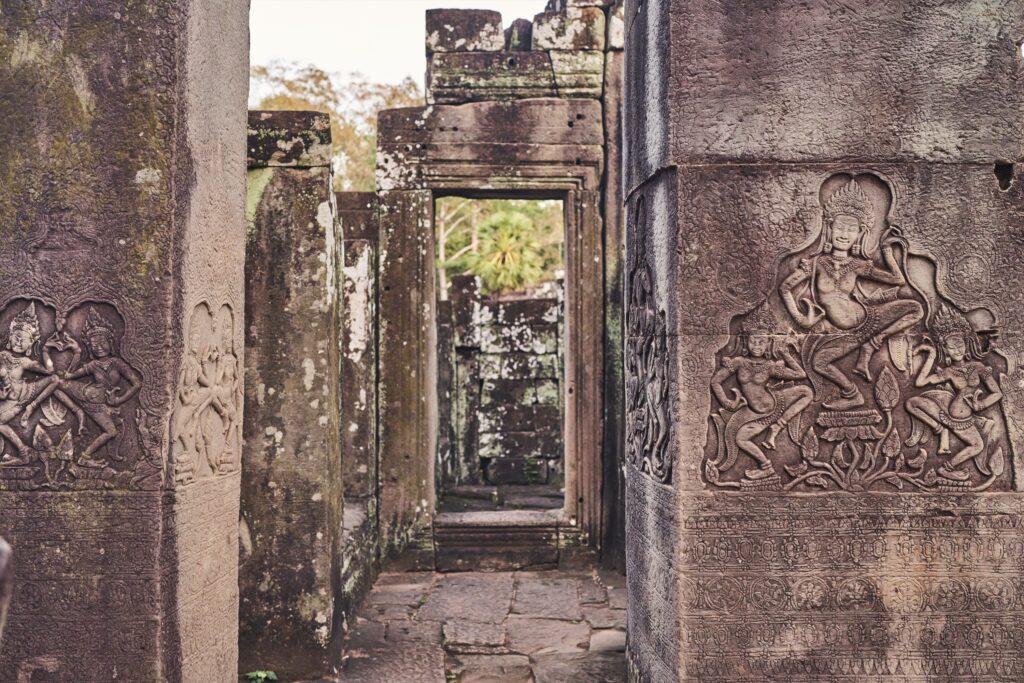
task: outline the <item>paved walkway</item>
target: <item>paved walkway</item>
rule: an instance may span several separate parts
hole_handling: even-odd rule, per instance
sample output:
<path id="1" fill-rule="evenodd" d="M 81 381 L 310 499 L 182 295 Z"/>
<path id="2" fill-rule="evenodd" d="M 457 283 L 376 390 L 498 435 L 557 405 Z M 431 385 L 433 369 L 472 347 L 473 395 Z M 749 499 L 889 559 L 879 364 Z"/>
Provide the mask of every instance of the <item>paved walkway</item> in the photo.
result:
<path id="1" fill-rule="evenodd" d="M 625 681 L 625 578 L 611 573 L 549 571 L 543 572 L 452 573 L 391 573 L 380 576 L 349 638 L 343 681 L 365 683 L 618 683 Z"/>

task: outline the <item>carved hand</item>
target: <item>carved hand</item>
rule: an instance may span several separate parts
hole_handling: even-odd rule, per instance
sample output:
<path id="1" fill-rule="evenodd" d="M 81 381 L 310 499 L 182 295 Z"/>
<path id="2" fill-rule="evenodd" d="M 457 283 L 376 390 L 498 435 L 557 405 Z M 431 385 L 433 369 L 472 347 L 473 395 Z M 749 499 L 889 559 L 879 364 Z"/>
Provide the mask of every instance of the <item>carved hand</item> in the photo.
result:
<path id="1" fill-rule="evenodd" d="M 108 404 L 112 406 L 116 406 L 120 405 L 119 398 L 121 393 L 121 389 L 117 387 L 106 391 L 106 400 Z"/>
<path id="2" fill-rule="evenodd" d="M 735 398 L 732 401 L 728 402 L 725 406 L 729 411 L 734 412 L 748 404 L 745 398 L 736 388 L 730 390 Z"/>

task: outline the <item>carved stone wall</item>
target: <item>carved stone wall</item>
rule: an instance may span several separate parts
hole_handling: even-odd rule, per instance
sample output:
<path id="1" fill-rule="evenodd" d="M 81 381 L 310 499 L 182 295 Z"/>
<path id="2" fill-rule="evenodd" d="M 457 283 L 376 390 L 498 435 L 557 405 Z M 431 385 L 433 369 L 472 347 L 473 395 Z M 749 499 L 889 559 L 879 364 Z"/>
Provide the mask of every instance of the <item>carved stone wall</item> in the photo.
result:
<path id="1" fill-rule="evenodd" d="M 4 3 L 0 28 L 0 99 L 5 103 L 2 127 L 5 149 L 0 161 L 0 338 L 0 532 L 18 549 L 19 571 L 0 660 L 1 680 L 228 680 L 236 677 L 237 527 L 241 405 L 241 374 L 242 246 L 244 177 L 243 114 L 247 88 L 247 2 L 152 2 L 144 6 L 95 0 L 86 2 Z M 216 316 L 204 330 L 203 362 L 212 369 L 206 394 L 219 410 L 198 426 L 188 415 L 188 375 L 196 359 L 189 332 L 191 311 L 205 306 Z M 184 455 L 176 449 L 187 425 L 204 445 Z M 188 476 L 179 476 L 178 460 L 192 466 Z"/>
<path id="2" fill-rule="evenodd" d="M 452 366 L 448 387 L 451 395 L 450 412 L 441 414 L 441 426 L 450 424 L 455 435 L 450 457 L 457 462 L 442 463 L 444 484 L 560 484 L 564 476 L 562 458 L 564 304 L 558 291 L 551 297 L 501 301 L 481 296 L 475 276 L 456 276 L 452 283 L 450 299 L 451 354 L 439 360 Z"/>
<path id="3" fill-rule="evenodd" d="M 283 678 L 313 678 L 333 673 L 341 654 L 342 616 L 338 608 L 343 544 L 340 386 L 339 382 L 341 241 L 337 233 L 335 199 L 331 188 L 330 123 L 327 115 L 310 112 L 253 112 L 249 115 L 248 229 L 246 259 L 246 366 L 245 463 L 242 487 L 242 523 L 248 547 L 241 563 L 240 670 L 270 669 Z"/>
<path id="4" fill-rule="evenodd" d="M 1020 41 L 1024 26 L 1020 5 L 894 2 L 855 8 L 828 0 L 732 5 L 658 0 L 627 5 L 627 301 L 626 324 L 630 674 L 636 681 L 928 681 L 1015 680 L 1024 676 L 1019 630 L 1022 462 L 1021 307 L 1018 292 L 1024 201 L 1016 160 L 1023 128 Z"/>

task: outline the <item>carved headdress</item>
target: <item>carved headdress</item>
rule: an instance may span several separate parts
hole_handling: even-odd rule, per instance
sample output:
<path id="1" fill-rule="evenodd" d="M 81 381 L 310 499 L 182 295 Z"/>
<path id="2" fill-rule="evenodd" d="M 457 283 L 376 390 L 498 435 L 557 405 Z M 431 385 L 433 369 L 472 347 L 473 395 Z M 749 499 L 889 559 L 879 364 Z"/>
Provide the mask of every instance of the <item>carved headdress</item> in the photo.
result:
<path id="1" fill-rule="evenodd" d="M 949 306 L 945 305 L 941 305 L 938 309 L 933 317 L 929 326 L 932 333 L 940 340 L 945 338 L 953 334 L 960 334 L 966 337 L 975 334 L 975 330 L 965 316 Z"/>
<path id="2" fill-rule="evenodd" d="M 961 335 L 967 348 L 968 356 L 977 360 L 984 356 L 978 334 L 970 322 L 960 311 L 946 304 L 941 304 L 938 308 L 928 324 L 929 330 L 939 345 L 941 350 L 941 342 L 952 335 Z"/>
<path id="3" fill-rule="evenodd" d="M 838 216 L 850 216 L 857 219 L 860 227 L 861 237 L 851 251 L 855 254 L 865 254 L 864 242 L 868 234 L 874 226 L 875 219 L 873 203 L 856 180 L 852 179 L 847 184 L 832 194 L 825 202 L 822 250 L 826 253 L 832 251 L 832 224 Z"/>
<path id="4" fill-rule="evenodd" d="M 114 332 L 112 325 L 97 311 L 95 307 L 90 306 L 85 324 L 83 330 L 84 334 L 87 338 L 91 338 L 99 336 L 106 336 L 113 340 Z"/>
<path id="5" fill-rule="evenodd" d="M 763 303 L 745 316 L 741 325 L 743 334 L 748 336 L 751 335 L 775 335 L 780 334 L 780 328 L 776 316 L 766 303 Z"/>
<path id="6" fill-rule="evenodd" d="M 32 302 L 20 313 L 14 318 L 10 324 L 10 329 L 11 333 L 18 331 L 30 333 L 34 338 L 38 338 L 40 333 L 39 322 L 35 308 L 35 302 Z"/>
<path id="7" fill-rule="evenodd" d="M 871 200 L 855 180 L 851 180 L 848 184 L 833 193 L 825 203 L 825 216 L 830 222 L 840 215 L 845 215 L 857 218 L 863 230 L 873 227 L 874 221 L 874 208 Z"/>

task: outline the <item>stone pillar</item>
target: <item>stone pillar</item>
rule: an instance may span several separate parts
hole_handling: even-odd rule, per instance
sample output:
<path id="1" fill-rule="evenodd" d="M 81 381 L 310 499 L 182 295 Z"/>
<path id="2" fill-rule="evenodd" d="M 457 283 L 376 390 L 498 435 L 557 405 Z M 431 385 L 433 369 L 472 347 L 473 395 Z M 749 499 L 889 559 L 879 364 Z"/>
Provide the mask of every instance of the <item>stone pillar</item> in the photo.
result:
<path id="1" fill-rule="evenodd" d="M 429 526 L 434 510 L 434 475 L 437 429 L 437 350 L 434 314 L 436 304 L 433 268 L 434 250 L 432 192 L 424 190 L 397 190 L 380 193 L 380 227 L 379 298 L 380 314 L 379 361 L 380 365 L 379 398 L 380 536 L 382 553 L 387 555 L 406 546 L 410 542 L 417 527 Z"/>
<path id="2" fill-rule="evenodd" d="M 0 329 L 2 333 L 0 400 L 0 532 L 18 551 L 19 575 L 0 658 L 0 680 L 229 681 L 237 676 L 237 522 L 241 446 L 244 150 L 248 2 L 240 1 L 155 0 L 144 4 L 87 0 L 77 3 L 5 3 L 0 24 L 0 92 L 4 152 L 0 160 Z"/>
<path id="3" fill-rule="evenodd" d="M 624 430 L 625 410 L 622 354 L 623 344 L 623 268 L 625 219 L 622 210 L 623 188 L 622 181 L 624 41 L 624 3 L 620 0 L 608 9 L 604 91 L 602 102 L 605 143 L 604 179 L 601 206 L 604 228 L 604 389 L 604 452 L 602 460 L 602 524 L 601 559 L 602 565 L 625 572 L 625 509 Z"/>
<path id="4" fill-rule="evenodd" d="M 640 681 L 869 681 L 1024 680 L 1020 619 L 1024 467 L 1024 300 L 1021 296 L 1024 200 L 1018 168 L 1024 112 L 1020 42 L 1024 26 L 1022 4 L 888 2 L 846 6 L 833 2 L 708 3 L 697 0 L 631 0 L 627 4 L 627 237 L 626 288 L 627 510 L 630 679 Z"/>
<path id="5" fill-rule="evenodd" d="M 241 565 L 240 670 L 271 669 L 284 679 L 309 678 L 332 673 L 339 662 L 342 631 L 336 600 L 342 568 L 342 472 L 340 448 L 339 352 L 339 264 L 331 174 L 330 120 L 326 113 L 250 111 L 247 208 L 249 223 L 246 259 L 246 372 L 245 467 L 242 486 L 242 517 L 250 548 Z"/>

